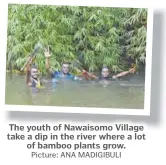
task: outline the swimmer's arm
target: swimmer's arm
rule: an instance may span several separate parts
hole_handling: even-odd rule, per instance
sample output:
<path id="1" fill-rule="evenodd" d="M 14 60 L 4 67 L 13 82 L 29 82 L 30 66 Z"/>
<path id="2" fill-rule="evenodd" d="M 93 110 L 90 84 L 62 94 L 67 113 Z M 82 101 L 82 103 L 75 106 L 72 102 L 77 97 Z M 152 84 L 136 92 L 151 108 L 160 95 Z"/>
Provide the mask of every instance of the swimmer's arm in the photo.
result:
<path id="1" fill-rule="evenodd" d="M 44 54 L 46 59 L 45 63 L 45 67 L 48 74 L 49 76 L 50 74 L 52 78 L 53 76 L 54 78 L 53 73 L 50 67 L 50 59 L 51 55 L 49 49 L 49 45 L 47 49 L 45 49 Z"/>
<path id="2" fill-rule="evenodd" d="M 46 57 L 45 66 L 46 70 L 48 75 L 52 78 L 56 78 L 55 74 L 54 73 L 51 69 L 50 66 L 50 57 Z M 59 81 L 55 79 L 54 80 L 54 82 L 59 83 Z"/>
<path id="3" fill-rule="evenodd" d="M 26 83 L 27 85 L 31 85 L 31 63 L 28 63 L 26 69 Z"/>
<path id="4" fill-rule="evenodd" d="M 83 69 L 82 74 L 83 74 L 85 78 L 90 79 L 88 78 L 94 79 L 98 79 L 100 78 L 95 75 L 84 70 Z"/>
<path id="5" fill-rule="evenodd" d="M 134 70 L 132 69 L 128 70 L 130 71 L 125 71 L 113 76 L 113 79 L 119 78 L 127 75 L 131 73 L 134 73 Z"/>
<path id="6" fill-rule="evenodd" d="M 51 58 L 47 57 L 45 63 L 45 67 L 48 74 L 52 76 L 53 74 L 52 70 L 50 68 L 50 59 Z"/>
<path id="7" fill-rule="evenodd" d="M 50 72 L 50 61 L 49 57 L 47 57 L 45 63 L 45 67 L 47 72 Z"/>

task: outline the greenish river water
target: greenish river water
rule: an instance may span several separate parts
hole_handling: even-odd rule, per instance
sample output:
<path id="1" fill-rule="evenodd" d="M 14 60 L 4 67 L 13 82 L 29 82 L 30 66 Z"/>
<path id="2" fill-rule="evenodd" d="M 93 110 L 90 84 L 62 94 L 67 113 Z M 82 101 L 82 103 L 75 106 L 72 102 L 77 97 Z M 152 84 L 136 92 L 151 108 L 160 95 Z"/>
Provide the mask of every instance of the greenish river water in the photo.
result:
<path id="1" fill-rule="evenodd" d="M 108 85 L 104 85 L 98 82 L 76 81 L 63 80 L 55 86 L 50 82 L 44 82 L 45 89 L 40 89 L 37 93 L 33 93 L 30 87 L 25 84 L 25 76 L 12 75 L 6 74 L 6 104 L 19 105 L 29 105 L 50 106 L 54 106 L 89 107 L 112 108 L 144 109 L 144 74 L 139 75 L 135 75 L 126 77 L 121 80 L 114 81 Z"/>

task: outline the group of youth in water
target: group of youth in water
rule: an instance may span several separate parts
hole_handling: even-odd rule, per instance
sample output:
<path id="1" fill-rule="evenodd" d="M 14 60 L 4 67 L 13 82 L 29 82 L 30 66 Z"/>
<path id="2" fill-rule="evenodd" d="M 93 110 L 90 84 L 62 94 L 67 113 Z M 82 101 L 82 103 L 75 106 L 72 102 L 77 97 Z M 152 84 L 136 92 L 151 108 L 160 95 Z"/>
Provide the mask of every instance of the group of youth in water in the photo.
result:
<path id="1" fill-rule="evenodd" d="M 63 63 L 62 66 L 61 71 L 58 71 L 52 72 L 50 66 L 50 57 L 51 55 L 48 50 L 44 52 L 45 56 L 45 65 L 47 72 L 51 77 L 54 83 L 58 83 L 59 81 L 57 80 L 62 79 L 80 80 L 83 80 L 84 76 L 81 77 L 72 75 L 70 72 L 70 63 Z M 27 61 L 26 70 L 26 82 L 28 86 L 36 88 L 40 88 L 42 85 L 42 83 L 39 77 L 39 71 L 37 67 L 37 66 L 32 64 L 33 60 L 34 59 L 30 56 Z M 82 70 L 82 73 L 86 73 L 91 79 L 96 80 L 103 81 L 107 84 L 109 84 L 112 80 L 131 74 L 135 73 L 135 69 L 134 68 L 130 69 L 127 71 L 122 72 L 116 75 L 111 76 L 110 73 L 109 68 L 107 67 L 103 67 L 101 71 L 101 75 L 102 76 L 98 77 L 84 70 Z"/>

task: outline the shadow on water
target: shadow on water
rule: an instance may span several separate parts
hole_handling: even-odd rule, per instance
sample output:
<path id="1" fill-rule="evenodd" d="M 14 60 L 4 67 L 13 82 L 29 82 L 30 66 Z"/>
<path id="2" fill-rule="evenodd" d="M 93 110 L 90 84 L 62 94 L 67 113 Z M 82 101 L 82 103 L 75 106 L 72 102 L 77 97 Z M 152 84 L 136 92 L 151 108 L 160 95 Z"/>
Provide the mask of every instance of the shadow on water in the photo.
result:
<path id="1" fill-rule="evenodd" d="M 160 64 L 162 60 L 162 53 L 161 51 L 163 46 L 161 41 L 162 41 L 163 32 L 162 25 L 164 19 L 162 13 L 160 12 L 155 12 L 154 14 L 153 41 L 153 53 L 152 66 L 153 64 L 152 73 L 152 85 L 151 90 L 152 88 L 151 95 L 151 116 L 134 116 L 114 115 L 101 115 L 95 114 L 97 115 L 91 114 L 93 115 L 87 114 L 71 114 L 65 113 L 67 114 L 61 113 L 56 113 L 26 112 L 9 112 L 8 115 L 9 119 L 11 120 L 15 119 L 20 120 L 30 120 L 28 121 L 37 120 L 44 120 L 61 121 L 65 120 L 74 121 L 79 121 L 86 122 L 84 121 L 102 122 L 123 121 L 143 122 L 156 125 L 159 124 L 160 114 L 160 91 L 161 93 L 160 85 L 160 81 L 162 73 L 161 72 Z"/>

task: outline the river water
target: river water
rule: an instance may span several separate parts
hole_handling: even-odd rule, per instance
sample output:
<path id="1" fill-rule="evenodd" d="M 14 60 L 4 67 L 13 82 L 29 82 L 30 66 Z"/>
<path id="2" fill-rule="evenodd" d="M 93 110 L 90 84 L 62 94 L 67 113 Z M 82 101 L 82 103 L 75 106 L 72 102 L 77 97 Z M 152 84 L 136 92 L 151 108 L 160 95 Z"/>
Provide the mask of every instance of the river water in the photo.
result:
<path id="1" fill-rule="evenodd" d="M 63 80 L 59 82 L 61 83 L 55 84 L 50 82 L 50 80 L 44 80 L 44 87 L 46 88 L 41 89 L 37 92 L 32 92 L 32 89 L 25 84 L 25 77 L 17 75 L 12 75 L 6 74 L 6 104 L 19 105 L 27 105 L 50 106 L 60 106 L 83 107 L 88 107 L 111 108 L 116 108 L 139 109 L 144 109 L 144 89 L 145 75 L 141 74 L 129 76 L 117 81 L 112 81 L 111 84 L 107 85 L 104 82 L 102 83 L 91 81 L 88 82 L 83 80 L 81 81 L 75 81 Z"/>

